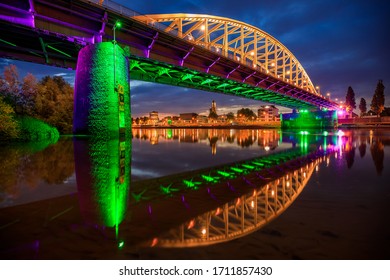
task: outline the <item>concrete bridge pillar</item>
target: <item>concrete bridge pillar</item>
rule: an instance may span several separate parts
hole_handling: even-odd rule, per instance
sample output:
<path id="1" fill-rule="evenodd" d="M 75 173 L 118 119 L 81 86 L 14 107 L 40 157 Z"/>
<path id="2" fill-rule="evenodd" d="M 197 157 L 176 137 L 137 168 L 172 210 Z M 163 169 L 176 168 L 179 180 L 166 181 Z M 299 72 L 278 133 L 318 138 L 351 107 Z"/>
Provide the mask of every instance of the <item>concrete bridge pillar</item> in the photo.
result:
<path id="1" fill-rule="evenodd" d="M 121 47 L 112 42 L 104 42 L 90 45 L 89 45 L 80 50 L 77 63 L 75 83 L 74 110 L 73 133 L 78 135 L 82 134 L 103 139 L 112 139 L 121 136 L 130 137 L 131 127 L 130 95 L 129 78 L 129 63 L 124 51 Z"/>

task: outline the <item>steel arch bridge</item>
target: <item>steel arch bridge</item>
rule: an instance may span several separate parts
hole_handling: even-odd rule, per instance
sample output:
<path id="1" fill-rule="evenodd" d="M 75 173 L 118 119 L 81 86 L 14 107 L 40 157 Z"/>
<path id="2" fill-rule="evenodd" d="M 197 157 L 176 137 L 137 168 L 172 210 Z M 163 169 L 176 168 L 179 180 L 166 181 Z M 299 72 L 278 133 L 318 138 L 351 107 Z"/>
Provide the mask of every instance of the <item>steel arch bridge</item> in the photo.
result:
<path id="1" fill-rule="evenodd" d="M 256 27 L 243 22 L 228 18 L 210 15 L 196 14 L 186 14 L 179 13 L 175 14 L 154 14 L 139 16 L 133 18 L 149 25 L 154 26 L 178 37 L 184 39 L 229 58 L 233 59 L 241 63 L 259 71 L 264 72 L 293 85 L 315 94 L 320 95 L 310 78 L 296 57 L 284 45 L 271 35 Z"/>
<path id="2" fill-rule="evenodd" d="M 18 0 L 10 2 L 0 3 L 0 56 L 3 57 L 75 69 L 80 49 L 85 46 L 116 41 L 123 47 L 129 47 L 131 64 L 130 69 L 131 79 L 162 83 L 233 95 L 271 103 L 290 108 L 314 110 L 320 108 L 337 109 L 338 105 L 319 94 L 303 67 L 292 53 L 280 42 L 265 32 L 253 26 L 236 20 L 216 16 L 181 14 L 155 15 L 141 15 L 130 9 L 112 1 L 82 0 L 58 0 L 49 2 L 45 0 Z M 114 40 L 115 25 L 118 20 L 123 24 Z"/>

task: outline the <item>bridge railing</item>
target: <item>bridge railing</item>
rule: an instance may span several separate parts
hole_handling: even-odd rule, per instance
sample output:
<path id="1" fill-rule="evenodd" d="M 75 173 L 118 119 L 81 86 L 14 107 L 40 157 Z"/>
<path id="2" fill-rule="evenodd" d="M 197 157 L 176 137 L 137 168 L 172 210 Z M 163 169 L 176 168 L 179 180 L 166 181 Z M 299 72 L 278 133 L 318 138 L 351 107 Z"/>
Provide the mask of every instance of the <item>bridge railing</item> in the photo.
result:
<path id="1" fill-rule="evenodd" d="M 98 0 L 94 0 L 86 1 L 88 0 L 83 0 L 81 1 L 93 3 L 101 6 L 116 12 L 123 16 L 129 17 L 132 18 L 136 16 L 144 16 L 145 18 L 145 15 L 135 11 L 129 8 L 110 0 L 106 0 L 102 1 Z M 155 22 L 151 25 L 156 28 L 164 31 L 168 26 L 160 23 Z M 173 35 L 178 36 L 176 29 L 175 32 L 168 32 Z M 151 20 L 152 22 L 152 18 L 150 18 Z"/>

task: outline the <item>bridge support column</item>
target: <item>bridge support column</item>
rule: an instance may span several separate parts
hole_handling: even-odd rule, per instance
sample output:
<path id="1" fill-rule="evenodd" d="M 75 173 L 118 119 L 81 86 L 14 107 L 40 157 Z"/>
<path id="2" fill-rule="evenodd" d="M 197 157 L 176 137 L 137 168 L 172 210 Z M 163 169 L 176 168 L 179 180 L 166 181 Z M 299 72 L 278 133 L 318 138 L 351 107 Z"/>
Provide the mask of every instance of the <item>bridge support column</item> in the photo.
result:
<path id="1" fill-rule="evenodd" d="M 129 78 L 129 62 L 122 48 L 112 42 L 104 42 L 84 47 L 79 53 L 76 71 L 74 105 L 74 113 L 73 130 L 74 134 L 82 134 L 105 139 L 112 139 L 121 136 L 130 137 L 131 129 L 130 95 Z"/>

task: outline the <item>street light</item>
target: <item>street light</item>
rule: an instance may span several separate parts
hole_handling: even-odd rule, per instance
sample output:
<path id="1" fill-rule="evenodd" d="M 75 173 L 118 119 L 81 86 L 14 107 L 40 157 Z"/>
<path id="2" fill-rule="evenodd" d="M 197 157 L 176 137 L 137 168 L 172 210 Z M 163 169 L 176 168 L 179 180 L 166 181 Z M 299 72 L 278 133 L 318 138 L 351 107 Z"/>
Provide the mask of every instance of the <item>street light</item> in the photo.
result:
<path id="1" fill-rule="evenodd" d="M 114 53 L 114 66 L 113 64 L 114 72 L 114 88 L 116 88 L 116 32 L 115 32 L 117 28 L 120 28 L 122 24 L 120 24 L 122 23 L 118 20 L 117 19 L 113 26 L 112 31 L 113 29 L 113 35 Z"/>
<path id="2" fill-rule="evenodd" d="M 320 93 L 320 88 L 321 87 L 317 86 L 315 87 L 318 93 L 319 95 Z"/>
<path id="3" fill-rule="evenodd" d="M 120 21 L 118 19 L 113 26 L 113 32 L 114 44 L 116 44 L 116 37 L 115 33 L 116 29 L 121 27 L 122 25 Z"/>
<path id="4" fill-rule="evenodd" d="M 329 100 L 330 100 L 330 98 L 331 94 L 329 92 L 326 94 Z"/>

